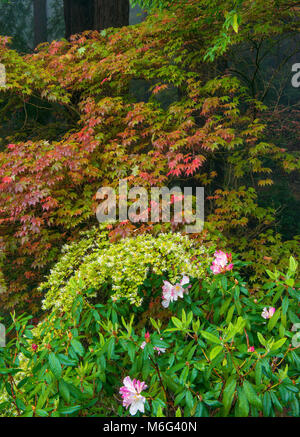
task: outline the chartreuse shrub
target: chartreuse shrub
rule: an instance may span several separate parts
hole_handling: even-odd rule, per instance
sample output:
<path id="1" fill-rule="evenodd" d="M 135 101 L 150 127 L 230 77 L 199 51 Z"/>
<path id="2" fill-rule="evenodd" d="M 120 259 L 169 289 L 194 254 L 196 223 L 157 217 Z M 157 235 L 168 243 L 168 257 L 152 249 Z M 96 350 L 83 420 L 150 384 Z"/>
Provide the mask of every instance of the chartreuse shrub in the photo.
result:
<path id="1" fill-rule="evenodd" d="M 249 292 L 247 285 L 238 272 L 243 263 L 220 251 L 215 254 L 214 265 L 206 270 L 205 278 L 198 279 L 193 270 L 176 285 L 174 272 L 161 270 L 161 284 L 157 287 L 157 274 L 150 273 L 145 282 L 145 290 L 152 298 L 150 305 L 145 298 L 139 306 L 133 305 L 126 296 L 98 303 L 86 298 L 86 293 L 75 280 L 70 283 L 68 290 L 73 286 L 73 301 L 71 309 L 65 312 L 53 309 L 36 328 L 29 324 L 30 316 L 12 316 L 13 322 L 7 331 L 12 337 L 5 348 L 0 349 L 0 407 L 3 415 L 20 416 L 127 416 L 131 414 L 150 416 L 254 416 L 299 415 L 300 362 L 299 351 L 299 286 L 294 279 L 297 264 L 292 257 L 286 272 L 268 272 L 269 280 L 259 294 L 254 297 Z M 168 236 L 161 236 L 159 241 L 172 245 L 176 239 L 176 234 L 171 242 Z M 162 306 L 163 297 L 169 299 L 168 309 Z M 141 325 L 140 321 L 145 312 L 149 315 Z M 177 245 L 179 252 L 184 241 L 179 239 Z M 80 257 L 72 246 L 73 258 Z M 145 238 L 145 254 L 149 239 Z M 67 281 L 62 277 L 62 289 Z"/>
<path id="2" fill-rule="evenodd" d="M 44 310 L 54 307 L 66 311 L 71 307 L 77 292 L 88 293 L 90 297 L 96 294 L 103 298 L 109 293 L 115 299 L 125 297 L 129 299 L 131 303 L 140 305 L 142 301 L 142 289 L 148 276 L 154 274 L 159 277 L 166 274 L 175 283 L 183 274 L 198 278 L 203 277 L 208 263 L 208 257 L 206 249 L 180 233 L 172 233 L 160 234 L 155 237 L 150 234 L 127 238 L 121 240 L 113 244 L 109 243 L 108 230 L 102 225 L 89 232 L 83 234 L 81 241 L 64 247 L 64 254 L 51 272 L 47 281 L 40 286 L 40 290 L 48 290 L 43 303 Z"/>

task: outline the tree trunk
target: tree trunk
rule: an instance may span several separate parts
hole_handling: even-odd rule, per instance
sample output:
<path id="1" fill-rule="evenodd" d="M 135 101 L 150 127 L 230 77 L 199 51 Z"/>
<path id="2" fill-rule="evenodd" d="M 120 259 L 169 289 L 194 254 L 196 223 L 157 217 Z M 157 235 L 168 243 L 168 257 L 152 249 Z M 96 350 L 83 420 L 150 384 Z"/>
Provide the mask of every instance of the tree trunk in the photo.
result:
<path id="1" fill-rule="evenodd" d="M 94 29 L 99 30 L 99 31 L 109 27 L 118 27 L 127 26 L 129 23 L 129 0 L 94 0 Z"/>
<path id="2" fill-rule="evenodd" d="M 64 0 L 64 8 L 66 31 L 66 38 L 69 38 L 71 35 L 82 32 L 86 30 L 102 30 L 109 27 L 121 27 L 129 24 L 129 0 Z"/>
<path id="3" fill-rule="evenodd" d="M 34 8 L 34 45 L 35 47 L 39 44 L 47 41 L 47 0 L 34 0 L 33 6 Z"/>
<path id="4" fill-rule="evenodd" d="M 72 35 L 82 32 L 86 30 L 94 30 L 94 0 L 64 0 L 64 9 L 66 32 L 66 38 L 68 38 Z"/>

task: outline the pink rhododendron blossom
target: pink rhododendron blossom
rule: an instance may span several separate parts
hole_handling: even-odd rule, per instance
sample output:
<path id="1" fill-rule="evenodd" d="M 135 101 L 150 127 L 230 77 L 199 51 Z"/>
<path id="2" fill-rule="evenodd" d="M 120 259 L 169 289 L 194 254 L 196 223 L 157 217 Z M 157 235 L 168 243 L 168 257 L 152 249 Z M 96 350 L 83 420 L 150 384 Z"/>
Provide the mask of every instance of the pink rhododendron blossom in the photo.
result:
<path id="1" fill-rule="evenodd" d="M 215 258 L 210 268 L 214 275 L 215 274 L 225 273 L 224 272 L 232 270 L 233 266 L 232 262 L 231 264 L 232 255 L 221 251 L 221 250 L 214 252 L 214 255 Z"/>
<path id="2" fill-rule="evenodd" d="M 150 336 L 149 332 L 146 332 L 145 335 L 145 341 L 141 344 L 140 348 L 143 349 L 144 349 L 147 343 L 150 343 Z M 155 350 L 159 353 L 157 354 L 160 355 L 160 353 L 164 353 L 166 350 L 165 348 L 161 348 L 156 346 L 153 346 L 153 350 Z M 160 338 L 160 340 L 163 340 L 163 338 Z"/>
<path id="3" fill-rule="evenodd" d="M 145 340 L 141 345 L 140 347 L 143 349 L 145 348 L 146 344 L 150 342 L 150 333 L 147 331 L 145 334 Z"/>
<path id="4" fill-rule="evenodd" d="M 263 311 L 261 315 L 264 319 L 269 319 L 274 315 L 275 311 L 276 311 L 274 307 L 270 307 L 268 310 L 266 307 L 263 310 Z"/>
<path id="5" fill-rule="evenodd" d="M 248 352 L 252 352 L 250 353 L 255 352 L 255 350 L 254 346 L 250 346 L 248 349 Z"/>
<path id="6" fill-rule="evenodd" d="M 142 342 L 142 343 L 140 347 L 142 349 L 144 349 L 146 345 L 146 341 Z"/>
<path id="7" fill-rule="evenodd" d="M 167 348 L 162 348 L 155 346 L 152 348 L 158 352 L 158 355 L 162 354 L 160 353 L 165 353 L 166 349 Z M 161 340 L 163 340 L 162 337 Z"/>
<path id="8" fill-rule="evenodd" d="M 184 285 L 189 284 L 189 279 L 185 274 L 180 282 L 173 285 L 168 281 L 164 281 L 164 284 L 162 288 L 163 292 L 162 297 L 162 305 L 166 308 L 169 306 L 170 302 L 177 301 L 178 297 L 183 298 L 183 293 L 188 293 L 187 289 L 183 288 Z"/>
<path id="9" fill-rule="evenodd" d="M 130 407 L 129 411 L 131 415 L 135 415 L 139 411 L 144 413 L 144 404 L 146 399 L 140 393 L 148 387 L 145 383 L 135 379 L 131 380 L 132 379 L 128 376 L 124 378 L 123 383 L 124 384 L 119 391 L 122 396 L 123 401 L 123 405 L 127 410 L 129 406 Z"/>

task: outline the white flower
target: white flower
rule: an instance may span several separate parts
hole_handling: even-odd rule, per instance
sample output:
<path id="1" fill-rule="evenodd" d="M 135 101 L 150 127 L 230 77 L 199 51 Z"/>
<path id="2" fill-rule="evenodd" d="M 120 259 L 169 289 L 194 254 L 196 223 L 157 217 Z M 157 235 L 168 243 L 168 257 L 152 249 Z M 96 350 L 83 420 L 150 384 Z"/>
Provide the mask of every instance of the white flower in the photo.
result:
<path id="1" fill-rule="evenodd" d="M 181 282 L 174 285 L 167 281 L 164 281 L 164 284 L 162 288 L 163 292 L 162 299 L 162 306 L 166 308 L 169 306 L 170 302 L 177 301 L 178 297 L 183 298 L 183 293 L 188 291 L 182 287 L 189 283 L 189 279 L 187 276 L 183 276 Z"/>
<path id="2" fill-rule="evenodd" d="M 120 393 L 123 399 L 123 406 L 127 408 L 130 407 L 129 411 L 131 415 L 135 415 L 139 411 L 144 413 L 144 409 L 145 397 L 140 394 L 143 390 L 147 388 L 147 386 L 145 383 L 135 379 L 131 380 L 131 379 L 128 375 L 123 381 L 124 386 L 120 387 Z"/>
<path id="3" fill-rule="evenodd" d="M 274 307 L 270 307 L 268 310 L 266 307 L 263 310 L 263 311 L 261 315 L 264 319 L 269 319 L 273 316 L 275 312 L 275 308 Z"/>

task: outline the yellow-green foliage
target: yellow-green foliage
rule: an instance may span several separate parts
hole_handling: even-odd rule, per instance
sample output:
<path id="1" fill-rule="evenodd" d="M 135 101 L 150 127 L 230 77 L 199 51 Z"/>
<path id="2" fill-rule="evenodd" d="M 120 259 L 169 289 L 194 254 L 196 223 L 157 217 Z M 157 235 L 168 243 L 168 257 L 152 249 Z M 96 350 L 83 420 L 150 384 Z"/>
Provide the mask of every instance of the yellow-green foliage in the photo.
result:
<path id="1" fill-rule="evenodd" d="M 125 297 L 138 306 L 141 302 L 141 297 L 137 294 L 150 272 L 159 275 L 163 275 L 173 282 L 178 281 L 183 274 L 196 278 L 203 277 L 208 261 L 207 252 L 204 247 L 196 243 L 187 236 L 176 233 L 161 234 L 155 237 L 151 235 L 141 235 L 124 239 L 114 244 L 110 244 L 107 230 L 102 226 L 82 235 L 82 240 L 64 248 L 64 254 L 51 273 L 47 281 L 41 285 L 40 289 L 47 292 L 43 305 L 43 309 L 58 308 L 64 310 L 69 309 L 78 291 L 84 294 L 92 289 L 99 292 L 104 285 L 109 285 L 112 297 L 117 298 Z"/>
<path id="2" fill-rule="evenodd" d="M 4 257 L 3 253 L 0 250 L 0 294 L 6 291 L 6 285 L 2 270 L 2 265 Z"/>
<path id="3" fill-rule="evenodd" d="M 0 269 L 0 293 L 2 293 L 6 291 L 6 287 L 5 282 L 4 280 L 2 271 Z"/>

